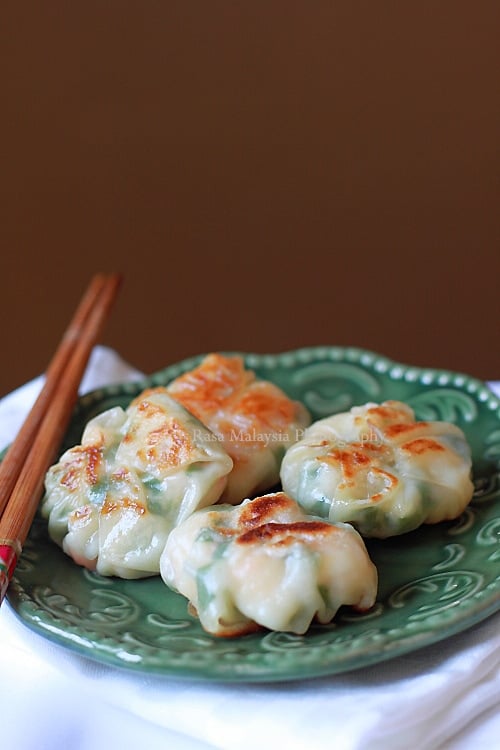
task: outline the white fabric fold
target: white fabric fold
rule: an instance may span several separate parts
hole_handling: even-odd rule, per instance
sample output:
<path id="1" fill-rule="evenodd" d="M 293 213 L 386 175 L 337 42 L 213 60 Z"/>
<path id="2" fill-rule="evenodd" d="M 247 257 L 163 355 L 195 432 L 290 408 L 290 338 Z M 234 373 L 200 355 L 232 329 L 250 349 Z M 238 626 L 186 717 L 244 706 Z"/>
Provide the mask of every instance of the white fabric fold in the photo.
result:
<path id="1" fill-rule="evenodd" d="M 422 750 L 491 750 L 500 745 L 500 612 L 459 634 L 437 644 L 362 670 L 326 678 L 285 683 L 253 684 L 217 684 L 128 672 L 91 661 L 49 641 L 25 627 L 5 602 L 0 611 L 0 673 L 2 677 L 2 745 L 24 750 L 64 747 L 80 750 L 100 750 L 108 747 L 187 750 L 273 750 L 277 748 L 327 750 L 405 750 L 414 746 Z M 135 379 L 141 375 L 110 349 L 98 346 L 92 356 L 81 391 L 113 382 Z M 11 440 L 39 390 L 43 379 L 38 378 L 0 401 L 0 448 Z M 500 396 L 500 384 L 491 385 Z"/>

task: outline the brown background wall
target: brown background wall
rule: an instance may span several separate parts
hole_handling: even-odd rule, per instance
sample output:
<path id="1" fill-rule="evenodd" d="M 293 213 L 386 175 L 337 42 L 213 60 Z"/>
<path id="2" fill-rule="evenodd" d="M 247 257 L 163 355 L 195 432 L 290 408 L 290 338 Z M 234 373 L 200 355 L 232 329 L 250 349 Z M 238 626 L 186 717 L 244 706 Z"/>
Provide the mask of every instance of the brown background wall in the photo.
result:
<path id="1" fill-rule="evenodd" d="M 187 355 L 217 349 L 275 351 L 321 343 L 367 347 L 402 361 L 466 371 L 482 378 L 500 378 L 498 177 L 499 173 L 498 2 L 205 2 L 79 1 L 11 4 L 2 10 L 0 55 L 2 86 L 0 197 L 2 343 L 0 365 L 0 395 L 39 373 L 44 367 L 80 294 L 94 270 L 120 269 L 126 281 L 103 340 L 144 371 L 153 371 Z"/>

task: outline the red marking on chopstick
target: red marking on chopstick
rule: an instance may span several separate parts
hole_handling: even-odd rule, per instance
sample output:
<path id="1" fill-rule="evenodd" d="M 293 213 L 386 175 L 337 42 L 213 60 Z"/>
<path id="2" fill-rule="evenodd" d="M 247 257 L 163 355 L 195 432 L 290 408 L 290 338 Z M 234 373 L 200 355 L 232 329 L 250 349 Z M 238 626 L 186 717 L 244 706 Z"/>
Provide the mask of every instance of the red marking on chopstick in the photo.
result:
<path id="1" fill-rule="evenodd" d="M 7 542 L 7 543 L 0 544 L 0 602 L 5 595 L 7 588 L 12 577 L 17 564 L 18 556 L 17 550 L 19 547 L 18 543 L 13 542 L 11 543 Z"/>

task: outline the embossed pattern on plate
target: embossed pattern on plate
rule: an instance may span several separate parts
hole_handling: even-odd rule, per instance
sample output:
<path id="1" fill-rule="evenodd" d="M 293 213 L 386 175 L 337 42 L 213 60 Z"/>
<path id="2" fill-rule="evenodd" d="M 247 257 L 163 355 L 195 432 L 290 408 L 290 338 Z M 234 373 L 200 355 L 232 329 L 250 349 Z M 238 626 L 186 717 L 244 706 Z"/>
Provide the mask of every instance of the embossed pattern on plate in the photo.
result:
<path id="1" fill-rule="evenodd" d="M 362 615 L 343 608 L 330 626 L 315 626 L 304 636 L 264 631 L 237 639 L 217 639 L 206 634 L 188 613 L 184 598 L 169 591 L 159 578 L 130 581 L 100 577 L 77 566 L 48 540 L 44 521 L 36 518 L 8 593 L 9 603 L 27 626 L 61 645 L 103 663 L 140 671 L 207 680 L 246 681 L 288 680 L 336 674 L 378 662 L 436 642 L 475 624 L 500 608 L 500 402 L 483 383 L 463 374 L 405 366 L 369 351 L 351 348 L 317 347 L 274 355 L 243 354 L 248 367 L 282 387 L 292 397 L 304 401 L 316 419 L 370 400 L 400 399 L 412 405 L 420 419 L 442 419 L 456 423 L 465 431 L 473 452 L 475 491 L 473 503 L 457 521 L 422 528 L 401 537 L 366 543 L 378 569 L 380 582 L 377 603 L 371 611 Z M 63 447 L 77 443 L 87 419 L 115 404 L 126 405 L 144 387 L 165 384 L 201 360 L 199 356 L 172 366 L 140 382 L 102 388 L 80 399 Z"/>

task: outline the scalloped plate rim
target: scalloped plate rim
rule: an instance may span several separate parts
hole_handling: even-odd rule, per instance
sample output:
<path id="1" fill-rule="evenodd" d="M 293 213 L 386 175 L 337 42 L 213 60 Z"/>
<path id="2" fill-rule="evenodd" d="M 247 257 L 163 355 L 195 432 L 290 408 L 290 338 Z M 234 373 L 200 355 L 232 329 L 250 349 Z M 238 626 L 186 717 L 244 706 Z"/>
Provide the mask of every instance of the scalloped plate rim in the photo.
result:
<path id="1" fill-rule="evenodd" d="M 125 661 L 118 656 L 115 649 L 105 649 L 100 642 L 84 646 L 75 639 L 75 633 L 64 622 L 57 626 L 43 620 L 44 610 L 36 614 L 36 608 L 16 576 L 7 598 L 17 617 L 31 630 L 59 645 L 90 659 L 118 668 L 190 679 L 232 682 L 264 682 L 321 677 L 354 670 L 403 655 L 453 636 L 492 615 L 500 608 L 500 577 L 490 594 L 447 624 L 418 633 L 418 638 L 404 633 L 400 638 L 384 636 L 376 642 L 375 649 L 369 641 L 357 649 L 357 662 L 348 654 L 331 662 L 315 664 L 302 674 L 303 665 L 293 666 L 287 670 L 277 669 L 235 670 L 235 664 L 219 662 L 216 669 L 208 669 L 203 665 L 197 668 L 180 664 L 146 664 L 141 660 L 134 663 Z M 487 394 L 490 412 L 495 411 L 500 418 L 500 400 L 483 381 L 468 374 L 447 369 L 404 364 L 371 350 L 355 347 L 320 345 L 289 350 L 278 353 L 260 353 L 229 351 L 221 353 L 242 356 L 251 362 L 250 367 L 270 367 L 272 363 L 290 371 L 292 358 L 296 366 L 327 360 L 334 363 L 347 361 L 374 372 L 378 377 L 404 381 L 408 370 L 416 375 L 410 382 L 414 385 L 423 385 L 418 378 L 427 375 L 426 387 L 435 384 L 440 378 L 460 391 L 468 385 L 473 388 L 467 392 L 473 398 L 484 390 Z M 105 398 L 127 397 L 131 394 L 161 381 L 165 382 L 192 367 L 207 354 L 198 354 L 184 359 L 136 380 L 96 388 L 79 398 L 74 419 L 93 402 Z M 383 369 L 377 370 L 377 363 L 383 363 Z M 28 612 L 32 604 L 35 612 Z M 448 383 L 450 379 L 461 384 Z M 68 565 L 74 565 L 68 558 Z M 84 639 L 76 634 L 78 640 Z"/>

